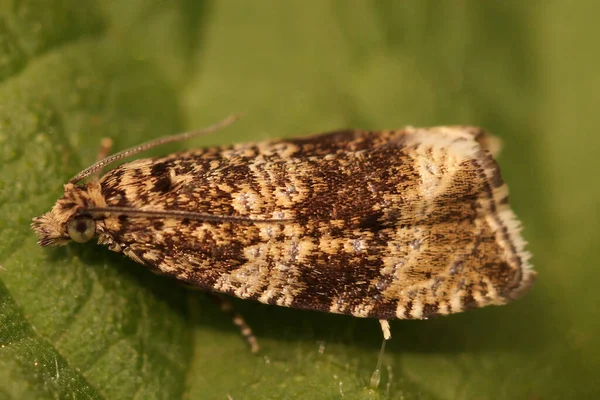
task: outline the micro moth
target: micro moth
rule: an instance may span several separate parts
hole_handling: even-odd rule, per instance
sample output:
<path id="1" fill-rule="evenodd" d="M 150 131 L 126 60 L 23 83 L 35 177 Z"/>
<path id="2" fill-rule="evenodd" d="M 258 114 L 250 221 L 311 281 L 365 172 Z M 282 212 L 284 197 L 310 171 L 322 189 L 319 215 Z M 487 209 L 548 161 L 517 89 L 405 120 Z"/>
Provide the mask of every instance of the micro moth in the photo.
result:
<path id="1" fill-rule="evenodd" d="M 501 305 L 522 295 L 536 277 L 520 233 L 520 224 L 508 204 L 508 191 L 493 156 L 494 138 L 477 127 L 453 126 L 376 131 L 346 130 L 293 139 L 276 140 L 186 151 L 155 158 L 140 159 L 115 167 L 100 178 L 92 176 L 108 164 L 160 144 L 204 134 L 230 123 L 233 117 L 205 130 L 159 139 L 107 157 L 78 174 L 64 185 L 64 194 L 49 212 L 32 221 L 41 246 L 86 242 L 97 236 L 99 242 L 151 269 L 212 292 L 287 307 L 387 320 L 392 319 L 424 319 L 488 305 Z"/>

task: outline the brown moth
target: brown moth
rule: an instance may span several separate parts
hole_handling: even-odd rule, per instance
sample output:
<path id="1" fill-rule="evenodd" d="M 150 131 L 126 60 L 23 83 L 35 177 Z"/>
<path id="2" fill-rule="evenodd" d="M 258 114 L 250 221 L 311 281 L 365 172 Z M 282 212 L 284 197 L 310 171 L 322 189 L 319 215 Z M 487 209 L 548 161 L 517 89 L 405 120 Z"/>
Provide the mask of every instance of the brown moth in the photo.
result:
<path id="1" fill-rule="evenodd" d="M 96 237 L 100 243 L 152 269 L 209 291 L 281 306 L 380 319 L 423 319 L 493 304 L 498 306 L 518 297 L 529 288 L 535 278 L 518 221 L 508 204 L 508 191 L 490 151 L 496 141 L 477 127 L 456 126 L 378 131 L 345 130 L 301 138 L 268 141 L 186 151 L 157 158 L 141 159 L 120 165 L 99 178 L 81 181 L 114 161 L 169 141 L 181 140 L 210 131 L 229 123 L 231 119 L 209 129 L 153 141 L 107 158 L 78 174 L 64 186 L 64 194 L 50 211 L 32 222 L 41 246 L 86 242 Z"/>

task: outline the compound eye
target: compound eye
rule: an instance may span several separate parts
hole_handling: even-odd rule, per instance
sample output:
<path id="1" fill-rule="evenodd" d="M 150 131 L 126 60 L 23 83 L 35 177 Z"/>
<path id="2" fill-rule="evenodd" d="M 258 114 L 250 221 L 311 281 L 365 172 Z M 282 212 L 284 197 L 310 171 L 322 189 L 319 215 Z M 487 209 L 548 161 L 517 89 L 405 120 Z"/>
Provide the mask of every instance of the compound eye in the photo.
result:
<path id="1" fill-rule="evenodd" d="M 88 217 L 83 217 L 70 220 L 67 225 L 67 232 L 72 240 L 78 243 L 83 243 L 88 241 L 94 237 L 96 228 L 96 225 L 93 219 Z"/>

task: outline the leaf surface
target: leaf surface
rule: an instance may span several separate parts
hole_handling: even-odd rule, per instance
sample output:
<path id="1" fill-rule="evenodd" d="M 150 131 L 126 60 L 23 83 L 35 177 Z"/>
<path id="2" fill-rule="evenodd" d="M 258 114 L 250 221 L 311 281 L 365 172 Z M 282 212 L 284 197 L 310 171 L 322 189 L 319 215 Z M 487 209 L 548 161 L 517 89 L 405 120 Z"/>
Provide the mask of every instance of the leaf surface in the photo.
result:
<path id="1" fill-rule="evenodd" d="M 594 2 L 578 8 L 552 3 L 541 12 L 531 3 L 401 1 L 397 2 L 288 1 L 214 2 L 138 0 L 134 2 L 61 1 L 51 8 L 32 0 L 4 4 L 0 19 L 0 345 L 0 398 L 212 399 L 335 398 L 440 399 L 591 398 L 599 394 L 600 343 L 597 281 L 599 189 L 590 171 L 598 170 L 598 105 L 597 53 L 591 52 L 598 34 L 594 17 L 600 10 Z M 167 277 L 155 276 L 133 262 L 92 243 L 53 249 L 40 249 L 29 226 L 31 218 L 49 210 L 69 178 L 94 161 L 102 137 L 112 137 L 116 151 L 155 137 L 209 125 L 236 111 L 247 116 L 226 131 L 177 146 L 181 148 L 298 135 L 346 127 L 375 129 L 448 124 L 481 125 L 502 137 L 505 147 L 500 163 L 512 195 L 511 203 L 525 225 L 539 280 L 529 295 L 515 303 L 427 321 L 394 321 L 378 390 L 368 386 L 382 340 L 377 321 L 285 309 L 235 300 L 235 307 L 252 327 L 262 348 L 260 355 L 252 355 L 234 325 L 202 293 L 185 288 Z M 170 145 L 154 154 L 179 148 Z"/>

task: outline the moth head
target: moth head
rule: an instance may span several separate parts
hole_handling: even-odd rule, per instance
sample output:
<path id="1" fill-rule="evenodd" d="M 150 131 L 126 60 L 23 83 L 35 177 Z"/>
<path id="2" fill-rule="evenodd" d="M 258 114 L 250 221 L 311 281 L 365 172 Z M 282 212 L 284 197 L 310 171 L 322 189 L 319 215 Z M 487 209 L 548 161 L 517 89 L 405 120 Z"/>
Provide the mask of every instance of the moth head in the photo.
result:
<path id="1" fill-rule="evenodd" d="M 113 214 L 155 216 L 153 217 L 176 216 L 183 218 L 202 220 L 223 220 L 228 218 L 215 217 L 194 213 L 161 212 L 148 212 L 131 209 L 117 209 L 117 207 L 108 208 L 106 202 L 101 193 L 99 179 L 95 178 L 84 184 L 80 184 L 87 178 L 96 174 L 105 167 L 124 158 L 164 144 L 183 140 L 213 132 L 232 123 L 239 118 L 239 115 L 231 115 L 219 123 L 204 129 L 182 133 L 178 135 L 157 139 L 122 151 L 102 159 L 77 174 L 64 185 L 64 195 L 56 203 L 50 212 L 33 219 L 31 226 L 39 237 L 38 244 L 42 246 L 57 245 L 65 245 L 71 240 L 81 243 L 86 242 L 98 235 L 96 220 L 101 220 L 106 213 Z M 230 220 L 251 221 L 246 218 L 233 218 Z"/>
<path id="2" fill-rule="evenodd" d="M 96 188 L 94 184 L 90 184 L 83 186 L 77 186 L 70 183 L 64 186 L 65 193 L 56 203 L 50 211 L 39 217 L 34 218 L 31 225 L 33 229 L 37 234 L 39 238 L 38 244 L 41 246 L 64 245 L 72 240 L 79 243 L 87 242 L 96 236 L 96 222 L 90 215 L 86 215 L 85 211 L 91 199 L 90 195 Z"/>

